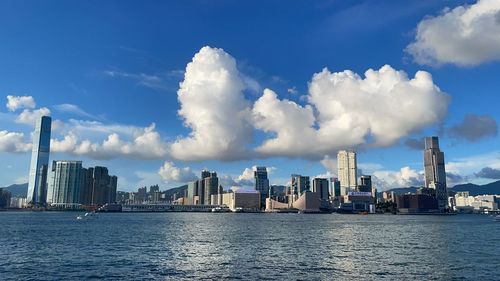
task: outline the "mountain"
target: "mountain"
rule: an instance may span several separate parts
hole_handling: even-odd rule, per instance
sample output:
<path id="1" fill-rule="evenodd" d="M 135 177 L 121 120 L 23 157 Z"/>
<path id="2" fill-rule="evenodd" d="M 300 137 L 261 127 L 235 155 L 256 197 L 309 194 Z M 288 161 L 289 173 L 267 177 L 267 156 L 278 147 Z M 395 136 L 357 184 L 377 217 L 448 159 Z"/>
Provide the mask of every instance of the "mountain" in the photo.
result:
<path id="1" fill-rule="evenodd" d="M 28 188 L 28 183 L 23 183 L 25 184 L 13 184 L 9 186 L 5 187 L 3 187 L 3 189 L 10 192 L 13 198 L 14 197 L 26 197 L 27 192 Z"/>
<path id="2" fill-rule="evenodd" d="M 177 198 L 184 197 L 187 190 L 188 185 L 183 185 L 178 187 L 169 189 L 165 191 L 165 198 L 170 199 L 171 200 L 175 193 Z"/>
<path id="3" fill-rule="evenodd" d="M 449 189 L 449 191 L 457 192 L 464 191 L 469 191 L 470 196 L 474 196 L 488 194 L 500 194 L 500 180 L 495 182 L 494 182 L 483 185 L 478 185 L 470 183 L 464 184 L 455 185 L 455 186 Z M 394 191 L 397 195 L 408 193 L 415 193 L 418 187 L 409 187 L 407 188 L 395 188 L 386 191 L 390 193 L 390 192 Z M 379 192 L 378 196 L 382 196 L 382 192 Z"/>
<path id="4" fill-rule="evenodd" d="M 469 184 L 462 184 L 454 186 L 451 190 L 455 192 L 462 191 L 469 191 L 469 194 L 473 196 L 489 194 L 500 194 L 500 180 L 495 182 L 494 182 L 483 185 L 478 185 L 467 183 Z"/>

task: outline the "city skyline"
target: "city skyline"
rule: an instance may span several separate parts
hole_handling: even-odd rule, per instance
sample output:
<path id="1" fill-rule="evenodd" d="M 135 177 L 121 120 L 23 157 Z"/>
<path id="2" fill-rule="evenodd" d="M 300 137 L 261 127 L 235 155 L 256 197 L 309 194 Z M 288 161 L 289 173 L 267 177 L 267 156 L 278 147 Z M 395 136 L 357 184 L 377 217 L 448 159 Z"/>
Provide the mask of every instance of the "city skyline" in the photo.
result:
<path id="1" fill-rule="evenodd" d="M 35 121 L 39 116 L 49 115 L 54 119 L 50 160 L 79 160 L 93 166 L 107 166 L 118 176 L 118 189 L 128 191 L 144 186 L 159 184 L 165 189 L 194 181 L 204 168 L 218 172 L 219 182 L 226 188 L 234 185 L 253 187 L 253 167 L 266 166 L 270 184 L 287 185 L 292 174 L 326 178 L 337 176 L 337 151 L 356 149 L 359 175 L 369 174 L 374 187 L 381 191 L 396 187 L 424 186 L 423 139 L 427 136 L 440 136 L 441 150 L 446 152 L 447 186 L 465 182 L 484 183 L 500 179 L 500 155 L 498 130 L 497 91 L 500 87 L 495 75 L 498 71 L 500 54 L 494 37 L 482 37 L 479 31 L 489 27 L 494 35 L 498 27 L 489 24 L 500 7 L 495 1 L 412 1 L 407 4 L 380 1 L 324 2 L 307 5 L 303 2 L 289 3 L 286 7 L 276 2 L 234 3 L 163 3 L 153 8 L 146 5 L 138 8 L 128 2 L 117 8 L 110 4 L 102 4 L 101 12 L 91 11 L 88 3 L 59 3 L 58 9 L 47 9 L 34 2 L 24 4 L 0 3 L 0 35 L 11 40 L 0 48 L 0 163 L 0 186 L 28 182 L 30 154 Z M 428 39 L 445 27 L 453 30 L 456 26 L 446 24 L 448 19 L 464 20 L 463 11 L 483 20 L 485 27 L 467 23 L 474 37 L 463 36 L 462 41 L 445 40 L 437 42 Z M 447 44 L 473 46 L 462 50 L 439 48 Z M 369 11 L 391 12 L 388 18 L 373 17 Z M 258 21 L 248 13 L 258 7 L 262 14 Z M 179 15 L 186 10 L 198 15 L 187 20 Z M 476 47 L 475 40 L 493 46 L 489 50 Z M 94 21 L 82 16 L 81 9 L 95 14 Z M 82 34 L 93 34 L 91 43 Z M 130 26 L 129 18 L 135 19 L 136 25 Z M 300 18 L 299 25 L 288 24 Z M 182 32 L 172 26 L 184 26 Z M 12 36 L 11 30 L 23 35 Z M 230 17 L 231 28 L 225 23 Z M 55 21 L 43 21 L 48 16 Z"/>

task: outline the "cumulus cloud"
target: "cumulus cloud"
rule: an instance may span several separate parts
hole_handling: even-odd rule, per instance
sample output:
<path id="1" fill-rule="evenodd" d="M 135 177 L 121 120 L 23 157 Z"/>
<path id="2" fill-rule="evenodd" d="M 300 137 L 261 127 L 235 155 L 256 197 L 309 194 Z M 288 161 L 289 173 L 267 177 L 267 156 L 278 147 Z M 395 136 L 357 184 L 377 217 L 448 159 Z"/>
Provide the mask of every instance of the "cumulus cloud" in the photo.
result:
<path id="1" fill-rule="evenodd" d="M 24 133 L 10 132 L 9 132 L 5 130 L 1 130 L 3 131 L 0 131 L 0 152 L 7 152 L 16 153 L 25 152 L 31 150 L 32 145 L 29 143 L 25 143 L 24 140 Z"/>
<path id="2" fill-rule="evenodd" d="M 326 69 L 314 75 L 309 85 L 308 105 L 302 106 L 292 101 L 280 100 L 274 92 L 268 89 L 264 90 L 263 96 L 256 101 L 252 111 L 255 127 L 271 134 L 273 137 L 264 141 L 256 150 L 264 155 L 318 158 L 328 155 L 334 155 L 340 149 L 368 144 L 374 146 L 389 146 L 410 134 L 441 121 L 446 114 L 450 98 L 433 83 L 432 76 L 427 72 L 419 70 L 411 80 L 405 72 L 396 70 L 386 64 L 378 70 L 368 69 L 364 78 L 351 71 L 332 73 Z"/>
<path id="3" fill-rule="evenodd" d="M 275 135 L 275 137 L 265 140 L 263 144 L 255 150 L 265 155 L 290 156 L 302 156 L 313 150 L 320 150 L 322 149 L 314 144 L 318 143 L 316 131 L 313 127 L 315 120 L 312 107 L 307 105 L 303 107 L 292 101 L 286 100 L 279 100 L 277 94 L 271 90 L 265 89 L 263 95 L 255 102 L 252 113 L 253 113 L 254 125 L 256 128 Z"/>
<path id="4" fill-rule="evenodd" d="M 45 107 L 44 107 L 37 109 L 33 110 L 29 109 L 24 109 L 17 117 L 15 121 L 17 123 L 32 125 L 34 126 L 37 120 L 41 118 L 43 116 L 47 116 L 51 113 L 49 109 Z"/>
<path id="5" fill-rule="evenodd" d="M 373 173 L 372 177 L 375 187 L 380 191 L 386 190 L 394 188 L 417 187 L 424 185 L 424 177 L 423 172 L 414 170 L 407 166 L 402 168 L 398 171 L 377 171 Z"/>
<path id="6" fill-rule="evenodd" d="M 462 138 L 468 141 L 473 142 L 488 137 L 495 137 L 498 133 L 498 126 L 496 120 L 490 116 L 486 115 L 467 114 L 461 123 L 449 128 L 448 132 L 452 137 L 457 138 Z"/>
<path id="7" fill-rule="evenodd" d="M 500 179 L 500 169 L 496 169 L 489 167 L 484 167 L 486 168 L 482 168 L 479 172 L 475 173 L 476 178 L 477 177 L 489 179 Z"/>
<path id="8" fill-rule="evenodd" d="M 204 160 L 209 159 L 230 160 L 244 158 L 247 152 L 246 145 L 252 141 L 252 128 L 249 123 L 249 102 L 245 100 L 243 92 L 246 86 L 237 68 L 235 59 L 221 49 L 207 47 L 203 47 L 193 58 L 186 68 L 185 75 L 178 91 L 178 97 L 181 107 L 178 113 L 183 118 L 185 126 L 191 129 L 190 136 L 177 139 L 171 147 L 173 157 L 184 160 Z"/>
<path id="9" fill-rule="evenodd" d="M 193 181 L 197 179 L 196 175 L 194 173 L 191 169 L 192 168 L 186 167 L 181 168 L 174 166 L 176 165 L 172 162 L 168 162 L 168 161 L 164 163 L 164 164 L 158 171 L 158 173 L 165 182 L 174 182 L 183 183 Z"/>
<path id="10" fill-rule="evenodd" d="M 7 107 L 9 111 L 16 111 L 17 109 L 26 108 L 33 108 L 37 105 L 36 104 L 32 96 L 16 96 L 8 95 L 7 98 L 7 102 L 6 107 Z"/>
<path id="11" fill-rule="evenodd" d="M 500 59 L 500 1 L 496 0 L 479 0 L 475 4 L 459 6 L 453 9 L 446 9 L 438 16 L 425 18 L 418 24 L 415 41 L 406 47 L 406 51 L 413 56 L 415 61 L 420 64 L 437 65 L 447 63 L 455 64 L 461 66 L 473 66 L 484 62 L 498 60 Z"/>
<path id="12" fill-rule="evenodd" d="M 331 158 L 330 156 L 326 155 L 325 155 L 323 159 L 320 162 L 323 167 L 327 170 L 327 174 L 331 174 L 336 175 L 338 171 L 338 162 L 336 158 Z"/>
<path id="13" fill-rule="evenodd" d="M 84 155 L 91 158 L 98 159 L 110 159 L 118 157 L 125 157 L 137 159 L 160 159 L 165 158 L 168 154 L 168 144 L 162 140 L 160 134 L 156 131 L 154 122 L 150 126 L 134 131 L 131 140 L 125 140 L 121 138 L 119 134 L 115 133 L 109 134 L 102 143 L 94 142 L 88 139 L 79 140 L 78 136 L 72 132 L 64 136 L 63 140 L 51 139 L 51 150 L 55 152 L 60 152 L 78 155 Z"/>

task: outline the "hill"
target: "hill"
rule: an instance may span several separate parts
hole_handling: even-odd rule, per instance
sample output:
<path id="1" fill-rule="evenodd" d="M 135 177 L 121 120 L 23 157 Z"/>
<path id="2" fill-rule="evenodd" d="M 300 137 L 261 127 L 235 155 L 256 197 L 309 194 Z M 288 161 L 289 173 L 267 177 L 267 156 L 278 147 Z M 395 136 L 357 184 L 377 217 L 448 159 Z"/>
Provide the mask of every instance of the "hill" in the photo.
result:
<path id="1" fill-rule="evenodd" d="M 27 192 L 28 188 L 28 183 L 23 183 L 25 184 L 13 184 L 9 186 L 5 187 L 3 187 L 3 189 L 8 191 L 11 193 L 12 197 L 26 197 Z"/>
<path id="2" fill-rule="evenodd" d="M 483 185 L 478 185 L 470 183 L 457 185 L 449 189 L 449 191 L 457 192 L 464 191 L 469 191 L 470 196 L 474 196 L 488 194 L 500 194 L 500 180 L 495 182 L 494 182 Z M 418 187 L 409 187 L 407 188 L 395 188 L 386 191 L 390 192 L 394 191 L 398 195 L 406 193 L 415 193 Z M 382 196 L 382 192 L 379 192 L 379 196 Z"/>
<path id="3" fill-rule="evenodd" d="M 184 197 L 187 190 L 188 185 L 183 185 L 181 186 L 169 189 L 165 191 L 165 198 L 170 199 L 172 199 L 175 193 L 176 197 L 177 198 Z"/>

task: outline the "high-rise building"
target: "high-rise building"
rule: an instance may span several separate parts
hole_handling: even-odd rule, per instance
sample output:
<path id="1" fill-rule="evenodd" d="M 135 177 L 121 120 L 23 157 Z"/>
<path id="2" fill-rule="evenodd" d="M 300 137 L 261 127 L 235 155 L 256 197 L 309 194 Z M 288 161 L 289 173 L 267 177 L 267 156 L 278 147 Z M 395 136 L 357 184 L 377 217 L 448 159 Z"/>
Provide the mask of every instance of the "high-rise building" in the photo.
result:
<path id="1" fill-rule="evenodd" d="M 118 178 L 115 176 L 109 176 L 107 167 L 101 167 L 97 166 L 92 168 L 82 168 L 82 173 L 83 181 L 80 194 L 80 203 L 86 205 L 103 205 L 107 203 L 116 203 L 117 185 Z M 141 201 L 146 200 L 145 194 Z M 146 189 L 143 191 L 146 193 Z"/>
<path id="2" fill-rule="evenodd" d="M 440 151 L 438 137 L 425 137 L 424 163 L 425 181 L 425 186 L 430 188 L 434 188 L 436 192 L 436 198 L 438 202 L 438 207 L 440 211 L 444 211 L 448 206 L 448 198 L 446 182 L 446 177 L 444 157 L 444 153 Z"/>
<path id="3" fill-rule="evenodd" d="M 355 191 L 357 187 L 357 168 L 356 153 L 353 151 L 340 150 L 337 155 L 338 167 L 338 174 L 341 187 L 341 195 L 347 195 L 351 191 Z"/>
<path id="4" fill-rule="evenodd" d="M 303 176 L 296 174 L 292 174 L 291 177 L 291 188 L 290 192 L 292 195 L 296 195 L 298 196 L 302 195 L 303 192 L 311 190 L 310 189 L 310 180 L 309 176 Z"/>
<path id="5" fill-rule="evenodd" d="M 206 178 L 210 178 L 211 174 L 208 170 L 202 170 L 200 180 L 198 180 L 198 184 L 197 187 L 198 191 L 197 192 L 198 196 L 198 200 L 199 204 L 205 204 L 206 200 L 210 201 L 210 196 L 207 200 L 205 197 L 205 180 Z"/>
<path id="6" fill-rule="evenodd" d="M 83 167 L 82 172 L 84 178 L 83 185 L 81 189 L 80 199 L 80 203 L 84 205 L 90 205 L 92 204 L 93 184 L 93 177 L 94 169 L 92 168 L 84 168 Z"/>
<path id="7" fill-rule="evenodd" d="M 117 186 L 117 182 L 118 178 L 115 176 L 110 176 L 110 181 L 108 193 L 107 203 L 116 203 Z"/>
<path id="8" fill-rule="evenodd" d="M 328 200 L 329 198 L 329 193 L 328 188 L 329 188 L 328 184 L 328 180 L 325 178 L 314 178 L 313 181 L 313 187 L 312 191 L 318 194 L 318 197 L 322 200 Z"/>
<path id="9" fill-rule="evenodd" d="M 43 116 L 37 120 L 33 137 L 33 142 L 31 162 L 29 176 L 27 198 L 27 203 L 36 206 L 42 206 L 46 204 L 47 184 L 47 179 L 48 165 L 50 150 L 51 124 L 51 117 Z"/>
<path id="10" fill-rule="evenodd" d="M 198 188 L 199 180 L 188 183 L 188 189 L 187 204 L 199 204 L 198 200 L 195 198 L 199 196 L 198 192 Z"/>
<path id="11" fill-rule="evenodd" d="M 84 172 L 81 161 L 52 161 L 52 174 L 50 187 L 51 191 L 51 202 L 59 204 L 77 204 L 81 202 L 81 190 L 84 185 Z"/>
<path id="12" fill-rule="evenodd" d="M 360 177 L 361 183 L 358 187 L 358 191 L 363 192 L 372 192 L 372 181 L 371 176 L 367 175 L 364 175 Z"/>
<path id="13" fill-rule="evenodd" d="M 211 203 L 211 195 L 217 195 L 218 193 L 219 182 L 218 179 L 217 174 L 216 172 L 212 172 L 209 177 L 207 177 L 203 179 L 204 185 L 204 201 L 203 201 L 205 205 L 210 205 Z"/>
<path id="14" fill-rule="evenodd" d="M 254 172 L 254 186 L 256 191 L 259 191 L 260 196 L 261 200 L 261 206 L 265 206 L 266 199 L 269 195 L 269 181 L 268 177 L 267 168 L 265 167 L 256 167 L 256 169 Z"/>
<path id="15" fill-rule="evenodd" d="M 269 181 L 268 177 L 267 168 L 265 167 L 256 167 L 256 169 L 254 172 L 254 180 L 255 180 L 254 184 L 255 190 L 259 191 L 261 195 L 266 195 L 266 198 L 269 191 Z"/>
<path id="16" fill-rule="evenodd" d="M 337 197 L 341 195 L 341 189 L 340 182 L 338 179 L 338 178 L 333 177 L 331 178 L 330 179 L 330 185 L 331 189 L 330 193 L 332 197 Z"/>

